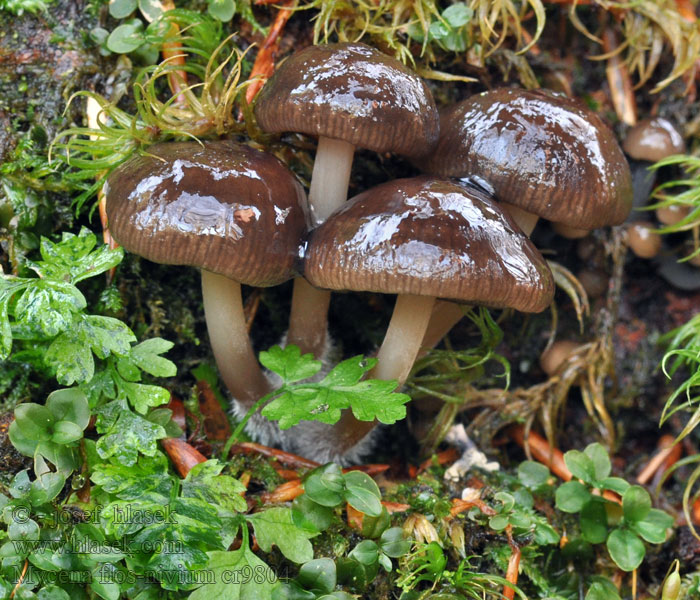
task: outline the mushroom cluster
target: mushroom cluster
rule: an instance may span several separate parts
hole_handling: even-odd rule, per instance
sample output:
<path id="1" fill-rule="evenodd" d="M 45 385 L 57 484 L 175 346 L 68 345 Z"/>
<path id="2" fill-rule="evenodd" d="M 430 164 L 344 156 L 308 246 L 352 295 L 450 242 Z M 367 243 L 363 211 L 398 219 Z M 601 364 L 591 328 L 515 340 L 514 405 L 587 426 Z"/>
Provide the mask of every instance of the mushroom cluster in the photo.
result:
<path id="1" fill-rule="evenodd" d="M 230 141 L 160 145 L 149 149 L 149 155 L 131 160 L 109 176 L 106 206 L 113 235 L 127 249 L 159 262 L 197 266 L 201 268 L 205 310 L 212 346 L 222 377 L 239 407 L 245 410 L 271 388 L 255 357 L 242 320 L 240 285 L 273 286 L 296 275 L 287 341 L 320 358 L 328 348 L 327 315 L 331 291 L 365 291 L 398 295 L 394 311 L 371 376 L 404 383 L 418 355 L 436 344 L 464 313 L 457 303 L 538 312 L 550 305 L 555 289 L 549 266 L 529 239 L 536 214 L 583 230 L 623 221 L 632 203 L 629 167 L 613 135 L 595 114 L 573 100 L 546 92 L 503 89 L 477 95 L 439 114 L 426 82 L 401 63 L 366 45 L 346 43 L 309 47 L 288 58 L 262 89 L 254 109 L 259 126 L 268 133 L 296 132 L 319 137 L 308 201 L 293 175 L 276 158 Z M 278 438 L 285 449 L 320 460 L 356 458 L 376 423 L 356 421 L 349 410 L 335 426 L 304 422 L 288 434 L 271 436 L 261 417 L 250 421 L 267 440 Z M 354 149 L 401 153 L 429 174 L 386 182 L 346 200 Z"/>

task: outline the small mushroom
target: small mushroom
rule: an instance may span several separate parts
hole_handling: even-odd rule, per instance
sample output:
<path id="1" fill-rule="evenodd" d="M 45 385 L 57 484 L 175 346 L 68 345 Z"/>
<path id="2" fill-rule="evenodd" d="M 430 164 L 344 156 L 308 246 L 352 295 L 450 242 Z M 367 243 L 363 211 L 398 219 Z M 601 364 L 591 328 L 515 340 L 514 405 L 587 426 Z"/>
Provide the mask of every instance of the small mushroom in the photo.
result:
<path id="1" fill-rule="evenodd" d="M 502 88 L 478 94 L 440 112 L 440 138 L 434 150 L 413 163 L 428 173 L 473 181 L 477 178 L 493 190 L 494 196 L 528 236 L 540 217 L 581 231 L 622 223 L 631 209 L 632 191 L 629 167 L 613 133 L 596 114 L 576 100 L 544 90 L 528 90 Z M 425 343 L 437 343 L 462 316 L 460 309 L 443 304 L 435 320 L 429 326 Z"/>
<path id="2" fill-rule="evenodd" d="M 255 115 L 261 128 L 266 132 L 279 133 L 291 131 L 317 136 L 319 140 L 310 186 L 309 203 L 313 225 L 317 226 L 345 202 L 355 148 L 359 147 L 378 152 L 393 152 L 409 156 L 426 151 L 437 141 L 439 122 L 436 106 L 429 89 L 418 75 L 396 60 L 362 43 L 341 43 L 309 47 L 294 54 L 283 63 L 261 90 L 255 108 Z M 302 351 L 321 355 L 326 338 L 326 318 L 330 297 L 329 293 L 313 289 L 299 277 L 294 285 L 288 342 L 298 345 Z"/>
<path id="3" fill-rule="evenodd" d="M 675 154 L 681 154 L 685 152 L 685 144 L 681 135 L 669 120 L 659 117 L 643 119 L 630 129 L 623 143 L 623 149 L 630 158 L 630 165 L 633 179 L 634 197 L 634 207 L 643 207 L 647 204 L 656 179 L 656 172 L 648 170 L 652 164 Z"/>
<path id="4" fill-rule="evenodd" d="M 540 358 L 540 365 L 542 369 L 548 377 L 552 377 L 572 354 L 582 346 L 582 344 L 569 340 L 560 340 L 555 342 L 543 352 Z"/>
<path id="5" fill-rule="evenodd" d="M 291 278 L 300 241 L 306 230 L 303 189 L 283 164 L 271 155 L 228 141 L 200 143 L 191 142 L 161 144 L 150 147 L 147 155 L 133 157 L 109 175 L 105 188 L 107 212 L 112 234 L 125 249 L 157 263 L 194 266 L 201 269 L 204 307 L 211 344 L 222 377 L 232 395 L 246 409 L 271 389 L 252 349 L 246 328 L 241 298 L 241 283 L 256 286 L 276 285 Z"/>
<path id="6" fill-rule="evenodd" d="M 540 312 L 552 301 L 554 288 L 552 275 L 545 261 L 530 241 L 487 195 L 474 189 L 468 190 L 458 184 L 429 177 L 418 177 L 388 182 L 358 195 L 311 233 L 304 257 L 304 275 L 313 286 L 334 290 L 367 291 L 398 294 L 390 324 L 377 356 L 378 362 L 371 376 L 405 382 L 421 345 L 436 297 L 495 307 L 510 307 L 527 312 Z M 372 428 L 373 424 L 354 422 L 348 414 L 339 423 L 339 452 L 346 451 Z"/>
<path id="7" fill-rule="evenodd" d="M 642 258 L 649 259 L 657 256 L 661 249 L 662 243 L 661 236 L 655 231 L 655 227 L 652 223 L 639 221 L 628 224 L 627 228 L 627 240 L 629 247 L 636 256 Z"/>
<path id="8" fill-rule="evenodd" d="M 576 100 L 544 90 L 526 90 L 502 88 L 473 96 L 440 112 L 440 138 L 435 150 L 415 163 L 431 174 L 460 178 L 474 174 L 486 180 L 493 188 L 496 199 L 503 204 L 526 233 L 530 233 L 539 216 L 578 229 L 589 229 L 622 223 L 631 209 L 632 191 L 629 167 L 613 133 L 596 114 Z"/>

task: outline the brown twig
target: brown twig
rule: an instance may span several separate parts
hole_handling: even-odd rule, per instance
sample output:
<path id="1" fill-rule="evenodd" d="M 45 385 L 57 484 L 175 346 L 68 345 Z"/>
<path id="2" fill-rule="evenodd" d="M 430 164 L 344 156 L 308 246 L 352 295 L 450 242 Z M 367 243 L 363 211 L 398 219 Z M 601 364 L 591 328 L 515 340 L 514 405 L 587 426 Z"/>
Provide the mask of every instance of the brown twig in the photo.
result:
<path id="1" fill-rule="evenodd" d="M 541 436 L 535 432 L 531 431 L 526 441 L 524 435 L 524 427 L 519 425 L 511 428 L 511 434 L 514 440 L 522 447 L 529 451 L 535 459 L 549 467 L 553 473 L 565 481 L 572 479 L 572 474 L 566 466 L 562 451 L 550 446 L 548 442 Z"/>
<path id="2" fill-rule="evenodd" d="M 271 492 L 266 492 L 261 495 L 261 499 L 265 504 L 274 503 L 281 503 L 290 501 L 304 493 L 301 479 L 297 479 L 280 485 Z"/>
<path id="3" fill-rule="evenodd" d="M 246 88 L 246 101 L 250 104 L 264 84 L 274 71 L 274 63 L 276 55 L 279 49 L 279 38 L 283 30 L 286 23 L 291 16 L 298 0 L 284 0 L 281 4 L 274 21 L 267 36 L 260 47 L 250 74 L 249 80 L 256 79 Z M 243 118 L 239 113 L 239 121 Z"/>
<path id="4" fill-rule="evenodd" d="M 161 444 L 170 458 L 181 477 L 185 478 L 191 469 L 198 464 L 207 461 L 206 457 L 192 446 L 183 440 L 175 438 L 166 438 L 160 440 Z"/>
<path id="5" fill-rule="evenodd" d="M 267 457 L 274 458 L 280 462 L 294 468 L 311 469 L 321 466 L 317 462 L 289 453 L 252 442 L 242 442 L 234 445 L 231 449 L 231 453 L 239 452 L 246 453 L 257 453 Z"/>
<path id="6" fill-rule="evenodd" d="M 674 436 L 668 435 L 662 435 L 657 444 L 658 451 L 637 476 L 637 483 L 644 485 L 648 483 L 657 472 L 663 473 L 665 471 L 680 458 L 682 450 L 681 444 L 674 444 Z"/>
<path id="7" fill-rule="evenodd" d="M 15 586 L 10 594 L 9 599 L 14 598 L 16 592 L 19 588 L 24 578 L 28 568 L 28 559 L 26 559 L 21 573 Z"/>

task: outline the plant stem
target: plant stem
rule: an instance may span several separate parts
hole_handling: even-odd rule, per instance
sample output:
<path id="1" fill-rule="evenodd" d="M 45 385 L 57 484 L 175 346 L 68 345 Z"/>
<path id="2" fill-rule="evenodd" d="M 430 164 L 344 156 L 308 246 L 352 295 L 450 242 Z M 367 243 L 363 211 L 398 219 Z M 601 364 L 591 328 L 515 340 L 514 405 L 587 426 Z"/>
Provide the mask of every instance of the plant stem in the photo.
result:
<path id="1" fill-rule="evenodd" d="M 250 419 L 262 406 L 274 397 L 282 393 L 285 389 L 284 386 L 281 388 L 270 392 L 262 397 L 250 407 L 244 417 L 231 434 L 223 448 L 222 453 L 222 459 L 227 461 L 231 447 L 238 439 Z"/>

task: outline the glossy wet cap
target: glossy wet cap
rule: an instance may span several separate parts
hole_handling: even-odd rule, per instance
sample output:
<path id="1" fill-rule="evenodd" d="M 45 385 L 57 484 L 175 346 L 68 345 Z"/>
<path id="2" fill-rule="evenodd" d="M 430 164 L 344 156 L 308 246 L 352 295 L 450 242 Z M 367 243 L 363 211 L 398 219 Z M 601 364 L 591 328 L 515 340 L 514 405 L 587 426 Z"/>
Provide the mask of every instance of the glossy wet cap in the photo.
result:
<path id="1" fill-rule="evenodd" d="M 428 177 L 419 177 L 388 182 L 356 196 L 312 233 L 305 253 L 304 275 L 314 286 L 330 289 L 433 296 L 496 307 L 512 307 L 525 312 L 539 312 L 551 303 L 554 291 L 552 274 L 543 258 L 531 242 L 489 197 L 476 188 L 467 188 L 451 182 Z"/>
<path id="2" fill-rule="evenodd" d="M 613 133 L 597 115 L 576 100 L 542 90 L 531 91 L 502 88 L 474 96 L 441 112 L 441 136 L 435 151 L 415 165 L 432 174 L 455 177 L 478 174 L 492 184 L 497 198 L 552 221 L 558 221 L 581 230 L 622 223 L 632 207 L 632 186 L 629 166 Z"/>
<path id="3" fill-rule="evenodd" d="M 669 156 L 676 154 L 683 154 L 685 150 L 685 144 L 681 135 L 671 122 L 661 117 L 640 120 L 628 133 L 623 145 L 624 151 L 633 159 L 651 162 L 657 162 Z"/>
<path id="4" fill-rule="evenodd" d="M 276 285 L 291 278 L 299 244 L 306 231 L 303 189 L 283 164 L 273 156 L 229 141 L 200 143 L 193 142 L 158 144 L 147 149 L 150 155 L 131 158 L 110 175 L 105 186 L 107 214 L 111 233 L 125 249 L 158 263 L 195 266 L 220 274 L 248 285 L 261 286 Z"/>
<path id="5" fill-rule="evenodd" d="M 357 42 L 310 46 L 294 54 L 284 62 L 262 88 L 255 107 L 255 114 L 261 128 L 267 132 L 282 132 L 291 131 L 343 140 L 360 147 L 380 152 L 394 152 L 409 156 L 425 153 L 437 140 L 439 129 L 439 118 L 431 92 L 419 76 L 398 61 L 369 46 Z"/>

